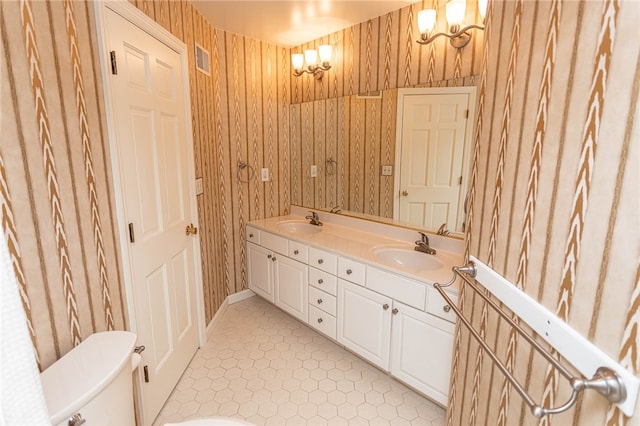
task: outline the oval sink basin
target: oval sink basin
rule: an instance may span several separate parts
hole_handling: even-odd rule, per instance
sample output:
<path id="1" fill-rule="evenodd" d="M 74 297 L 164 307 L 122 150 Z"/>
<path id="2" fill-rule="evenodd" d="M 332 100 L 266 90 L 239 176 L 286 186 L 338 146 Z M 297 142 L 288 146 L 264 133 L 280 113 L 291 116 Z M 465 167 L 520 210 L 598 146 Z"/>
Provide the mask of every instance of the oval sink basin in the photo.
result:
<path id="1" fill-rule="evenodd" d="M 414 271 L 429 270 L 433 270 L 441 268 L 442 264 L 438 259 L 431 255 L 413 250 L 402 248 L 380 248 L 373 251 L 375 256 L 382 261 L 393 266 L 397 266 L 403 268 L 410 269 Z"/>
<path id="2" fill-rule="evenodd" d="M 281 221 L 276 224 L 277 228 L 281 231 L 293 234 L 314 234 L 318 233 L 322 230 L 322 226 L 311 225 L 310 223 L 303 221 L 293 220 L 288 221 Z"/>

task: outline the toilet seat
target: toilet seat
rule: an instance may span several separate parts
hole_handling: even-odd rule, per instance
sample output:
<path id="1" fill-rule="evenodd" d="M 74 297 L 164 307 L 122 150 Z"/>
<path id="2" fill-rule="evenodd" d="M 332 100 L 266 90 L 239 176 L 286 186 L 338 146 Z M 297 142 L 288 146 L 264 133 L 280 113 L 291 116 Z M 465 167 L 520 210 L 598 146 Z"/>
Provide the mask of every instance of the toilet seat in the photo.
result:
<path id="1" fill-rule="evenodd" d="M 191 420 L 186 421 L 178 423 L 165 423 L 164 426 L 255 426 L 252 424 L 239 419 L 216 417 L 210 417 L 208 418 L 203 418 Z"/>

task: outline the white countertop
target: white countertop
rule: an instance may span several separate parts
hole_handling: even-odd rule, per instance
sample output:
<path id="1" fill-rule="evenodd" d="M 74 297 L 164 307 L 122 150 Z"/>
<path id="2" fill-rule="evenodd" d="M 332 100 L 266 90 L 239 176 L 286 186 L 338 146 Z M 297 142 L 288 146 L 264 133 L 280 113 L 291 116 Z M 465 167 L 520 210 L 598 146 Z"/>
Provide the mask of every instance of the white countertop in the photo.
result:
<path id="1" fill-rule="evenodd" d="M 437 252 L 435 256 L 424 253 L 424 256 L 433 256 L 442 264 L 441 268 L 428 270 L 416 270 L 393 264 L 384 262 L 374 254 L 374 249 L 385 248 L 401 248 L 413 250 L 414 244 L 367 232 L 331 223 L 324 222 L 320 232 L 313 234 L 292 233 L 284 231 L 278 226 L 278 222 L 296 220 L 309 222 L 303 217 L 295 215 L 288 215 L 252 221 L 247 224 L 248 225 L 273 234 L 280 235 L 288 239 L 297 241 L 318 249 L 331 251 L 378 268 L 385 269 L 404 276 L 431 284 L 436 283 L 445 284 L 449 282 L 453 276 L 452 268 L 462 265 L 463 258 L 462 254 L 445 251 L 434 247 Z M 457 282 L 446 289 L 457 293 Z"/>

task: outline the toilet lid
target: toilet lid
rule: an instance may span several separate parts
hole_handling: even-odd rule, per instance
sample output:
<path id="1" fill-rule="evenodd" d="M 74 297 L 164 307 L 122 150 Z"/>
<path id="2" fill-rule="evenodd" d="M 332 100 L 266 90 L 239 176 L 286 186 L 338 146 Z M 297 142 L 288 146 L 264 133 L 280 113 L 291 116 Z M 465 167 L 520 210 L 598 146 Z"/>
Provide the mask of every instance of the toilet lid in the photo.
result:
<path id="1" fill-rule="evenodd" d="M 226 418 L 216 417 L 211 417 L 209 418 L 204 418 L 196 419 L 178 423 L 165 423 L 164 426 L 254 426 L 253 424 L 239 419 Z"/>

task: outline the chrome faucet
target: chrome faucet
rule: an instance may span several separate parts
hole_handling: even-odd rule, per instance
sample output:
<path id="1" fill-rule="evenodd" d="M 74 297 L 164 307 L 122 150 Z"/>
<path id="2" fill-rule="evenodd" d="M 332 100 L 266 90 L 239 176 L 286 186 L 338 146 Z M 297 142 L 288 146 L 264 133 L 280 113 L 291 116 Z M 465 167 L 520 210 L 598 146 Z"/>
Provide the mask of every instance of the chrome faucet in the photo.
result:
<path id="1" fill-rule="evenodd" d="M 337 206 L 332 207 L 330 211 L 330 213 L 334 213 L 338 214 L 342 212 L 339 205 L 335 205 Z"/>
<path id="2" fill-rule="evenodd" d="M 311 215 L 307 215 L 305 218 L 310 220 L 310 224 L 318 226 L 322 226 L 323 225 L 319 218 L 318 214 L 316 212 L 310 211 Z"/>
<path id="3" fill-rule="evenodd" d="M 413 248 L 417 251 L 423 252 L 429 254 L 434 255 L 436 254 L 436 250 L 430 247 L 429 243 L 429 239 L 427 235 L 421 232 L 418 233 L 421 235 L 421 239 L 415 242 L 416 246 Z"/>

